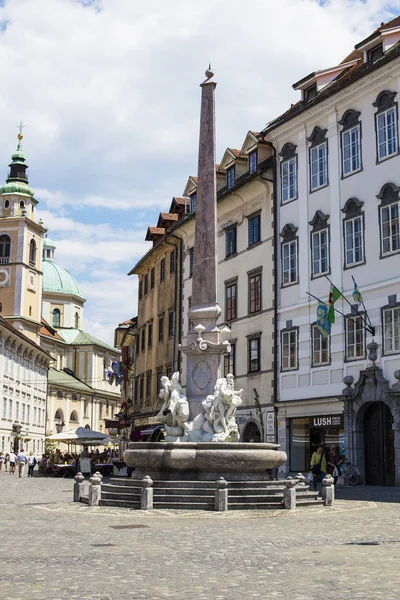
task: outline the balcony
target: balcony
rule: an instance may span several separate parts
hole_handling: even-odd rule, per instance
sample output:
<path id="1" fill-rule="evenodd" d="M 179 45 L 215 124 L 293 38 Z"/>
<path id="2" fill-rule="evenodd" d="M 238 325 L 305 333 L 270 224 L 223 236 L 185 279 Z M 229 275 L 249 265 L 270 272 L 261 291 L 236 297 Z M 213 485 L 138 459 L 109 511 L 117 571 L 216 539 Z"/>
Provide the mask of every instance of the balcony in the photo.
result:
<path id="1" fill-rule="evenodd" d="M 0 257 L 0 264 L 9 264 L 10 260 L 10 257 Z"/>

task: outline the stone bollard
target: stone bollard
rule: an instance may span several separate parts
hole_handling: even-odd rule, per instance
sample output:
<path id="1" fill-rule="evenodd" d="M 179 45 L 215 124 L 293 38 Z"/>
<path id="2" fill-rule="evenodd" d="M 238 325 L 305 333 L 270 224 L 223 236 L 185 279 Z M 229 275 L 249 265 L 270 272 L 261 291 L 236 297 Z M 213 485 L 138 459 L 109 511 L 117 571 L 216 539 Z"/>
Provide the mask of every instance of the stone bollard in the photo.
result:
<path id="1" fill-rule="evenodd" d="M 76 502 L 80 502 L 81 496 L 83 495 L 84 489 L 84 477 L 81 472 L 78 472 L 74 479 L 75 479 L 73 494 L 73 501 Z"/>
<path id="2" fill-rule="evenodd" d="M 296 490 L 297 480 L 289 477 L 284 481 L 285 487 L 283 497 L 283 508 L 290 510 L 296 510 Z"/>
<path id="3" fill-rule="evenodd" d="M 101 483 L 102 477 L 99 473 L 95 473 L 89 480 L 90 484 L 89 485 L 89 497 L 88 504 L 91 506 L 98 506 L 100 502 L 101 498 Z"/>
<path id="4" fill-rule="evenodd" d="M 149 476 L 145 476 L 141 482 L 142 487 L 141 494 L 141 510 L 149 510 L 153 509 L 153 491 L 152 484 L 153 486 L 153 481 Z"/>
<path id="5" fill-rule="evenodd" d="M 215 511 L 228 511 L 228 483 L 222 476 L 216 480 L 215 501 Z"/>
<path id="6" fill-rule="evenodd" d="M 322 489 L 321 494 L 324 501 L 324 506 L 329 506 L 333 507 L 335 499 L 335 493 L 334 478 L 330 475 L 328 473 L 322 481 Z"/>
<path id="7" fill-rule="evenodd" d="M 296 475 L 295 479 L 297 480 L 298 484 L 298 486 L 305 486 L 305 476 L 301 473 L 300 472 Z"/>

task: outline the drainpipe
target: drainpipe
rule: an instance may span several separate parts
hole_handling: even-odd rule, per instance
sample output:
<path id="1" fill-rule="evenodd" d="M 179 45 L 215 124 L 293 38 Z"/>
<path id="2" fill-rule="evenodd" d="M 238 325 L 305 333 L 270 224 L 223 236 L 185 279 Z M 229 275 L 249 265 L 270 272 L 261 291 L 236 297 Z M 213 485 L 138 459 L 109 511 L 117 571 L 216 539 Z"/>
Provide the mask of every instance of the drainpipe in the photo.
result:
<path id="1" fill-rule="evenodd" d="M 183 268 L 182 259 L 182 248 L 183 242 L 181 237 L 167 231 L 167 235 L 172 237 L 179 241 L 179 280 L 178 279 L 178 260 L 176 265 L 175 280 L 174 303 L 175 303 L 174 318 L 174 338 L 172 354 L 172 373 L 175 369 L 175 355 L 178 345 L 181 341 L 182 329 L 182 321 L 181 317 L 182 303 L 182 272 Z M 181 359 L 179 350 L 177 353 L 177 370 L 180 371 Z M 165 242 L 177 249 L 178 246 L 171 242 L 166 237 Z M 177 306 L 179 309 L 179 329 L 177 328 L 178 316 Z"/>

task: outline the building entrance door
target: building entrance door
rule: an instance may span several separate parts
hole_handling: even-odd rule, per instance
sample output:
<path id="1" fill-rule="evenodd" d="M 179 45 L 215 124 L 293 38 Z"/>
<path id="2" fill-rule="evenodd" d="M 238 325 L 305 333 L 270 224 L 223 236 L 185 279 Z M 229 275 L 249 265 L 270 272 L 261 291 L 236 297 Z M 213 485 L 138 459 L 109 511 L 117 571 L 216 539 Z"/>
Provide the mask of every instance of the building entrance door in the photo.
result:
<path id="1" fill-rule="evenodd" d="M 384 402 L 373 402 L 366 411 L 364 418 L 364 436 L 365 458 L 365 473 L 367 485 L 374 485 L 395 486 L 395 457 L 394 444 L 393 417 L 389 408 Z"/>

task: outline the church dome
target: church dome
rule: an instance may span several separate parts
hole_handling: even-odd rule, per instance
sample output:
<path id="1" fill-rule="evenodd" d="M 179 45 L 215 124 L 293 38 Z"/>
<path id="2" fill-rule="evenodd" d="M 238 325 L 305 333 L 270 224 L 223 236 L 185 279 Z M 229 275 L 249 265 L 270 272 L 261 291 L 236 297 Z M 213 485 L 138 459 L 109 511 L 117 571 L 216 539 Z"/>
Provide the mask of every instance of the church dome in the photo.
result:
<path id="1" fill-rule="evenodd" d="M 0 188 L 0 195 L 7 194 L 14 194 L 12 193 L 23 194 L 32 197 L 34 196 L 34 190 L 27 184 L 21 181 L 10 181 Z"/>
<path id="2" fill-rule="evenodd" d="M 43 281 L 42 288 L 44 292 L 67 294 L 77 296 L 83 299 L 79 286 L 75 278 L 64 268 L 57 264 L 52 260 L 43 260 Z"/>

